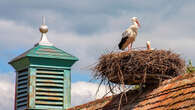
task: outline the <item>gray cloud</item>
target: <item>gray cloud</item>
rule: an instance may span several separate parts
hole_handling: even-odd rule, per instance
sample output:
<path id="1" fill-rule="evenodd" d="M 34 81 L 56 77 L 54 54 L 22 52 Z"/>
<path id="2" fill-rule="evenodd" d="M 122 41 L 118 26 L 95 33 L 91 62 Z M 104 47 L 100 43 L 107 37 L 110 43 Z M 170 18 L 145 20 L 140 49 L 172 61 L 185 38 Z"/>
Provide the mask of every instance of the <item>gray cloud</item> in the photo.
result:
<path id="1" fill-rule="evenodd" d="M 105 32 L 107 29 L 110 16 L 116 18 L 122 15 L 129 17 L 136 16 L 140 17 L 145 19 L 143 20 L 152 19 L 152 16 L 148 16 L 147 14 L 153 14 L 155 17 L 159 15 L 160 17 L 160 19 L 165 19 L 164 17 L 174 16 L 183 5 L 192 3 L 194 2 L 190 0 L 186 1 L 176 0 L 168 1 L 170 0 L 162 0 L 160 1 L 152 0 L 145 2 L 142 0 L 139 1 L 135 0 L 122 0 L 124 1 L 113 0 L 112 2 L 103 0 L 85 0 L 73 2 L 71 0 L 61 1 L 56 1 L 48 0 L 47 2 L 43 1 L 28 1 L 23 0 L 21 2 L 10 0 L 5 1 L 0 1 L 0 8 L 2 15 L 0 18 L 5 19 L 14 20 L 21 24 L 22 23 L 30 25 L 35 27 L 40 24 L 40 18 L 43 14 L 48 17 L 49 26 L 62 32 L 67 31 L 74 31 L 79 34 L 97 34 L 97 32 Z M 164 16 L 161 16 L 162 12 Z M 154 19 L 158 22 L 156 18 Z"/>
<path id="2" fill-rule="evenodd" d="M 101 98 L 106 94 L 106 91 L 107 87 L 102 85 L 103 86 L 100 86 L 98 94 L 96 96 L 96 92 L 97 90 L 99 85 L 97 83 L 83 82 L 78 82 L 74 83 L 70 86 L 72 86 L 71 89 L 71 95 L 72 101 L 71 99 L 72 106 L 74 106 L 86 103 L 93 100 Z M 110 95 L 112 94 L 107 94 Z"/>
<path id="3" fill-rule="evenodd" d="M 0 92 L 1 90 L 0 97 L 1 97 L 0 100 L 0 109 L 3 110 L 13 110 L 14 108 L 14 87 L 15 89 L 14 84 L 14 76 L 16 76 L 12 73 L 0 73 L 1 80 L 0 81 L 0 87 L 1 85 Z"/>

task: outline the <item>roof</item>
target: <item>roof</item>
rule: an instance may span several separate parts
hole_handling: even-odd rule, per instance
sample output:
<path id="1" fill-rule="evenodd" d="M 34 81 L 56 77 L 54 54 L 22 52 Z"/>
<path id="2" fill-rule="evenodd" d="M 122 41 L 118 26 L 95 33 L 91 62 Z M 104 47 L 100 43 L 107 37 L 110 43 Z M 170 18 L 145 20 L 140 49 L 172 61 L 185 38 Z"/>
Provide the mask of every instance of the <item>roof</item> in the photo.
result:
<path id="1" fill-rule="evenodd" d="M 64 50 L 59 49 L 54 46 L 37 45 L 36 45 L 34 45 L 36 46 L 28 50 L 22 54 L 10 61 L 11 62 L 13 62 L 25 57 L 34 57 L 49 58 L 62 59 L 73 60 L 77 60 L 79 59 L 74 56 L 70 54 L 63 51 Z"/>
<path id="2" fill-rule="evenodd" d="M 195 73 L 191 74 L 189 73 L 188 75 L 188 73 L 184 75 L 181 75 L 173 79 L 164 81 L 162 85 L 145 96 L 144 100 L 139 102 L 138 105 L 135 106 L 135 110 L 141 110 L 146 109 L 144 110 L 151 109 L 182 109 L 186 108 L 191 109 L 195 109 Z"/>
<path id="3" fill-rule="evenodd" d="M 126 93 L 126 99 L 125 96 L 121 99 L 120 108 L 122 110 L 132 110 L 130 109 L 137 110 L 149 110 L 174 109 L 172 110 L 179 109 L 195 109 L 195 72 L 193 73 L 187 73 L 168 80 L 163 81 L 161 85 L 158 87 L 154 89 L 143 88 L 142 90 L 131 90 L 127 92 Z M 95 101 L 89 102 L 89 103 L 78 106 L 68 109 L 69 110 L 80 110 L 93 110 L 97 109 L 108 110 L 118 110 L 118 107 L 121 95 L 115 95 L 117 96 L 108 97 L 107 100 L 109 99 L 109 102 L 105 103 L 104 104 L 105 98 L 99 99 Z M 152 84 L 151 87 L 153 86 Z M 127 97 L 127 102 L 126 100 Z"/>
<path id="4" fill-rule="evenodd" d="M 94 110 L 98 108 L 96 107 L 101 107 L 107 104 L 112 100 L 112 96 L 108 96 L 101 99 L 98 99 L 94 101 L 89 102 L 85 104 L 80 105 L 67 109 L 68 110 L 81 110 L 85 109 L 90 110 Z"/>

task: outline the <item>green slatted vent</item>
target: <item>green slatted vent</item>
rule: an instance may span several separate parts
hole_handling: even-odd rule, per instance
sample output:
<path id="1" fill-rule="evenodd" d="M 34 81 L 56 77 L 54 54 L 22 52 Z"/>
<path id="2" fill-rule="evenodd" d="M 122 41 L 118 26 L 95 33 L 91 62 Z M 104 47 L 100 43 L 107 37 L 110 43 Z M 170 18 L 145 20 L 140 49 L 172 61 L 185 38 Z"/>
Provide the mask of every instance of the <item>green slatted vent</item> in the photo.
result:
<path id="1" fill-rule="evenodd" d="M 28 69 L 24 69 L 26 70 L 19 71 L 17 74 L 17 83 L 16 94 L 17 92 L 16 97 L 16 106 L 17 110 L 25 110 L 23 109 L 27 108 L 28 96 Z"/>
<path id="2" fill-rule="evenodd" d="M 63 71 L 58 70 L 49 70 L 37 69 L 36 76 L 36 97 L 35 102 L 36 108 L 48 108 L 46 107 L 53 108 L 57 108 L 62 109 L 63 107 L 63 98 L 64 90 L 63 92 L 64 82 L 64 76 Z"/>

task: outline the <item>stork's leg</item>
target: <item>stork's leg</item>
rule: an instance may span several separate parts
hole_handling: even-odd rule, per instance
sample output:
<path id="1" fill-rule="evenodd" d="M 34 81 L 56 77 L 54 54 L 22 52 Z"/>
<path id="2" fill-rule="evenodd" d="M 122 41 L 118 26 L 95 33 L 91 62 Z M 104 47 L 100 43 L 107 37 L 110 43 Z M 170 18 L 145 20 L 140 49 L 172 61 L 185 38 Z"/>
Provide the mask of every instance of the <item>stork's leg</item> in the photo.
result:
<path id="1" fill-rule="evenodd" d="M 128 45 L 128 50 L 129 52 L 132 48 L 132 43 Z"/>
<path id="2" fill-rule="evenodd" d="M 131 47 L 130 48 L 130 43 L 128 46 L 128 51 L 130 51 Z"/>
<path id="3" fill-rule="evenodd" d="M 130 49 L 132 49 L 132 47 L 133 41 L 130 45 Z"/>

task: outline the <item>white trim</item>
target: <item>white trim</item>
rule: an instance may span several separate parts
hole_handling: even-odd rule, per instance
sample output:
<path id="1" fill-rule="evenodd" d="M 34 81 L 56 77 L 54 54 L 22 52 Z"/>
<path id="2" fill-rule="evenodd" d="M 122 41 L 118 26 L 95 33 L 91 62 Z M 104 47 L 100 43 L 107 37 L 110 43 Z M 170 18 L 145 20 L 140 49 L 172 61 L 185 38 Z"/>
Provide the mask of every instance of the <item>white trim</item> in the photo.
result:
<path id="1" fill-rule="evenodd" d="M 53 46 L 53 44 L 49 42 L 47 38 L 46 33 L 42 33 L 41 38 L 41 39 L 38 44 L 41 45 L 49 46 Z"/>

